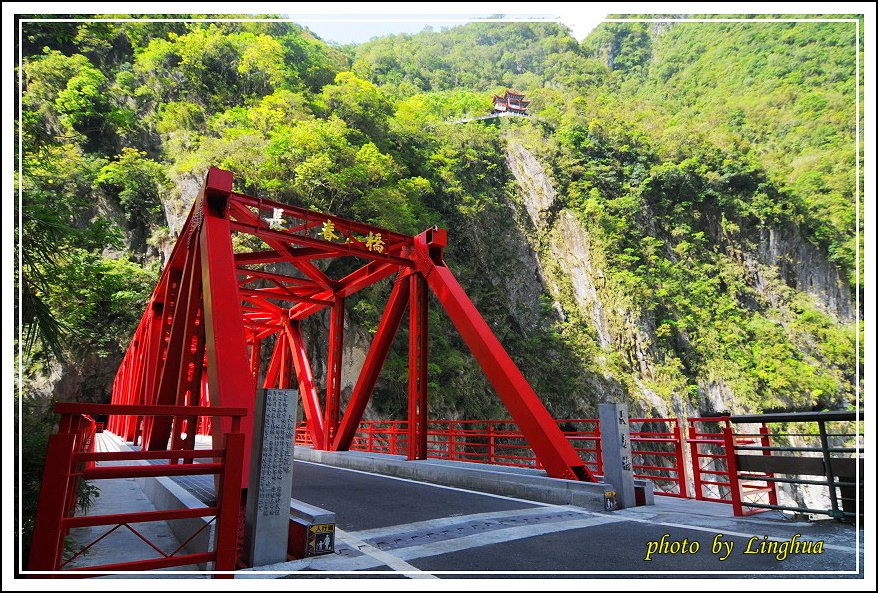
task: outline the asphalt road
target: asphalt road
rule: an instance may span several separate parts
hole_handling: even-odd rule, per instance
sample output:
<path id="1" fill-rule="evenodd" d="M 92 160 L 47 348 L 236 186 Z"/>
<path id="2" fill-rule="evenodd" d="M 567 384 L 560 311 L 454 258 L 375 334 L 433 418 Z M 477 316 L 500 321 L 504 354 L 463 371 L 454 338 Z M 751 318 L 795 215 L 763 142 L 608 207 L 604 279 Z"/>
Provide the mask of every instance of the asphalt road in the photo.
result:
<path id="1" fill-rule="evenodd" d="M 471 576 L 527 576 L 528 571 L 549 573 L 540 575 L 579 578 L 583 576 L 689 576 L 680 573 L 711 573 L 718 577 L 740 577 L 857 578 L 856 529 L 831 522 L 797 524 L 777 519 L 757 518 L 736 519 L 720 512 L 714 517 L 703 503 L 688 508 L 686 501 L 659 501 L 657 506 L 601 514 L 567 506 L 547 505 L 296 461 L 294 472 L 293 497 L 338 513 L 337 553 L 289 564 L 289 570 L 319 571 L 328 575 L 343 571 L 396 571 L 412 578 L 463 576 L 455 571 L 475 571 Z M 747 549 L 759 551 L 764 535 L 781 542 L 798 533 L 799 541 L 824 542 L 821 553 L 791 553 L 781 561 L 775 553 L 744 554 Z M 650 560 L 645 559 L 651 546 L 654 550 Z"/>
<path id="2" fill-rule="evenodd" d="M 329 467 L 296 460 L 294 464 L 292 497 L 336 513 L 338 527 L 347 531 L 357 531 L 458 515 L 534 507 L 535 504 L 442 488 L 437 486 Z"/>

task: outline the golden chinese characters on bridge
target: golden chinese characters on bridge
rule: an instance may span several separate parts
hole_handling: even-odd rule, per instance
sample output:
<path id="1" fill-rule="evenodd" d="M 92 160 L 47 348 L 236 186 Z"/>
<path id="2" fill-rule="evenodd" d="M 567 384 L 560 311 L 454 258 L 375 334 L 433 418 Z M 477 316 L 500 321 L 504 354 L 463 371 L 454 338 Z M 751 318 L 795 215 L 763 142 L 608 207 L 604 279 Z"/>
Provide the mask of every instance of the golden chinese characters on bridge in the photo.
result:
<path id="1" fill-rule="evenodd" d="M 370 232 L 363 241 L 356 241 L 364 244 L 368 250 L 380 253 L 384 251 L 385 244 L 381 233 Z M 341 238 L 337 231 L 335 224 L 332 220 L 327 219 L 323 224 L 320 234 L 324 240 L 332 242 Z M 351 243 L 351 238 L 347 237 L 344 243 Z"/>

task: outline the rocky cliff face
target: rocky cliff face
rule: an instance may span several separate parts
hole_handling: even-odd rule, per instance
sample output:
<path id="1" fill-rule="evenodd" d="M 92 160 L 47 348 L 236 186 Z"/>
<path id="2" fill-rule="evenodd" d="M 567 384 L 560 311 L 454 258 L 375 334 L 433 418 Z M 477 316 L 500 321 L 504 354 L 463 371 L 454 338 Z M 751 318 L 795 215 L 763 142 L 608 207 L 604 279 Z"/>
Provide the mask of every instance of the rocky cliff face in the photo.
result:
<path id="1" fill-rule="evenodd" d="M 755 253 L 750 255 L 749 260 L 756 259 L 759 263 L 775 267 L 786 284 L 795 289 L 812 295 L 822 306 L 825 310 L 845 322 L 854 322 L 855 314 L 851 305 L 850 288 L 841 276 L 837 267 L 832 264 L 821 250 L 804 238 L 797 226 L 787 228 L 768 228 L 762 230 L 759 243 Z"/>
<path id="2" fill-rule="evenodd" d="M 562 317 L 579 316 L 604 355 L 594 358 L 600 373 L 626 386 L 623 393 L 601 393 L 601 401 L 623 396 L 637 414 L 698 415 L 707 411 L 742 410 L 730 385 L 722 377 L 698 377 L 696 394 L 687 393 L 678 386 L 660 396 L 655 387 L 667 372 L 663 367 L 662 355 L 656 349 L 656 324 L 652 313 L 634 306 L 631 300 L 607 287 L 604 253 L 593 242 L 586 227 L 574 212 L 564 207 L 546 170 L 534 155 L 513 138 L 508 138 L 507 163 L 518 185 L 519 224 L 538 260 L 538 276 L 554 301 L 554 307 Z M 761 231 L 756 246 L 748 248 L 725 239 L 720 241 L 749 274 L 748 283 L 771 301 L 777 300 L 778 279 L 792 289 L 809 294 L 827 312 L 843 323 L 854 320 L 849 289 L 838 270 L 820 249 L 804 239 L 797 227 L 783 229 L 769 228 Z"/>
<path id="3" fill-rule="evenodd" d="M 515 140 L 510 140 L 507 151 L 507 164 L 520 188 L 521 207 L 527 215 L 522 230 L 528 238 L 535 253 L 539 253 L 540 269 L 546 291 L 555 298 L 554 307 L 564 317 L 579 313 L 589 326 L 599 347 L 608 355 L 621 350 L 640 376 L 634 379 L 637 395 L 629 400 L 637 415 L 648 414 L 666 415 L 669 406 L 640 379 L 655 377 L 654 354 L 651 347 L 653 325 L 648 317 L 638 315 L 627 307 L 625 299 L 606 290 L 602 254 L 592 246 L 588 232 L 572 211 L 563 208 L 556 202 L 556 193 L 551 180 L 536 157 Z M 623 394 L 618 389 L 600 393 L 599 401 L 618 401 Z M 614 373 L 601 356 L 596 360 L 603 367 L 599 372 L 609 378 Z M 571 289 L 573 300 L 563 304 L 565 288 Z"/>

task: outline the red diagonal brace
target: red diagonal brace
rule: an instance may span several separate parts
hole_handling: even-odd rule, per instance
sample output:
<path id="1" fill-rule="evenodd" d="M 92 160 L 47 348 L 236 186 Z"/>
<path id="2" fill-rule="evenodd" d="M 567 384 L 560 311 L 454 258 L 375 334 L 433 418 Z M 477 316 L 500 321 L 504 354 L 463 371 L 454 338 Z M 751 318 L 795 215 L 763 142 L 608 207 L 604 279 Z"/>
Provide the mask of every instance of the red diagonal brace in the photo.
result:
<path id="1" fill-rule="evenodd" d="M 332 450 L 348 450 L 361 420 L 364 411 L 378 378 L 397 331 L 404 312 L 409 293 L 409 282 L 407 277 L 402 276 L 397 278 L 375 335 L 371 344 L 358 379 L 333 442 Z"/>
<path id="2" fill-rule="evenodd" d="M 592 476 L 543 404 L 450 271 L 441 260 L 441 251 L 431 250 L 431 241 L 422 239 L 432 233 L 428 231 L 416 238 L 418 268 L 425 271 L 427 281 L 489 380 L 515 421 L 549 476 L 553 477 L 593 481 Z"/>
<path id="3" fill-rule="evenodd" d="M 314 382 L 312 373 L 300 327 L 298 321 L 290 321 L 285 328 L 289 339 L 300 390 L 300 395 L 303 405 L 304 412 L 313 443 L 318 444 L 324 442 L 325 436 L 323 413 Z"/>

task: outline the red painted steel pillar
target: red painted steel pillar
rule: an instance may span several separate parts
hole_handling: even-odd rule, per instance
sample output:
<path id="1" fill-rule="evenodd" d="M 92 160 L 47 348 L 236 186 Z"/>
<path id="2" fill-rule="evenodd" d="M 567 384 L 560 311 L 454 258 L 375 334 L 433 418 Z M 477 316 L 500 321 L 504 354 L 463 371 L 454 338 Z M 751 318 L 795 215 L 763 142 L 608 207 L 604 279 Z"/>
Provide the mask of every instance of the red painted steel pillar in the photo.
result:
<path id="1" fill-rule="evenodd" d="M 225 444 L 225 456 L 222 479 L 217 490 L 219 507 L 215 540 L 216 559 L 214 565 L 214 570 L 221 571 L 232 571 L 236 569 L 241 506 L 241 490 L 239 485 L 247 479 L 242 473 L 242 469 L 245 465 L 249 456 L 245 443 L 245 439 L 243 433 L 229 432 Z M 220 578 L 233 578 L 233 575 L 214 575 Z"/>
<path id="2" fill-rule="evenodd" d="M 203 394 L 205 389 L 204 360 L 205 356 L 205 338 L 203 322 L 199 322 L 193 341 L 192 352 L 189 359 L 190 363 L 187 367 L 186 377 L 189 397 L 188 405 L 195 407 L 204 405 L 206 399 Z M 199 421 L 199 416 L 191 416 L 186 437 L 184 441 L 184 449 L 195 449 L 195 437 L 198 431 Z M 191 375 L 187 370 L 191 368 Z"/>
<path id="3" fill-rule="evenodd" d="M 427 459 L 428 386 L 428 306 L 426 281 L 418 272 L 409 276 L 410 289 L 409 302 L 409 361 L 408 426 L 408 459 Z"/>
<path id="4" fill-rule="evenodd" d="M 263 388 L 269 389 L 277 387 L 277 382 L 280 375 L 280 370 L 286 346 L 287 339 L 285 331 L 277 334 L 275 344 L 263 382 Z"/>
<path id="5" fill-rule="evenodd" d="M 253 341 L 250 347 L 250 364 L 251 372 L 258 382 L 258 380 L 261 364 L 261 348 L 262 340 L 254 337 Z"/>
<path id="6" fill-rule="evenodd" d="M 325 432 L 325 438 L 320 448 L 328 451 L 331 447 L 332 440 L 337 431 L 339 423 L 340 397 L 342 374 L 343 342 L 344 334 L 344 297 L 337 294 L 330 315 L 329 342 L 328 352 L 324 426 Z"/>
<path id="7" fill-rule="evenodd" d="M 60 521 L 67 515 L 69 502 L 66 496 L 69 490 L 70 475 L 75 443 L 75 435 L 70 433 L 60 433 L 50 436 L 42 479 L 28 566 L 29 570 L 58 570 L 63 548 L 64 532 Z"/>
<path id="8" fill-rule="evenodd" d="M 730 426 L 725 426 L 723 429 L 723 438 L 727 467 L 730 492 L 734 516 L 744 516 L 742 501 L 741 490 L 735 453 L 735 437 Z"/>
<path id="9" fill-rule="evenodd" d="M 200 243 L 205 335 L 209 392 L 212 405 L 226 407 L 239 407 L 247 409 L 247 416 L 242 425 L 242 431 L 245 436 L 245 450 L 249 450 L 251 440 L 255 392 L 255 383 L 249 368 L 234 256 L 232 249 L 229 221 L 227 217 L 229 196 L 232 190 L 233 175 L 212 166 L 208 173 L 200 203 L 195 206 L 202 209 L 203 216 L 199 236 Z M 215 447 L 223 446 L 225 434 L 230 430 L 229 418 L 215 418 L 211 424 Z M 241 486 L 246 487 L 249 474 L 249 456 L 244 456 Z"/>

